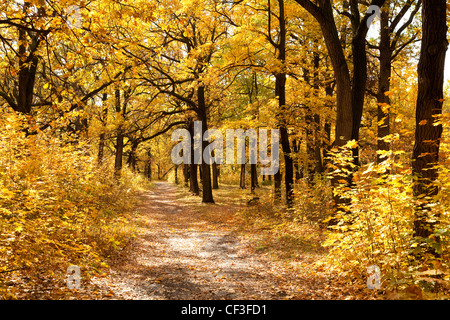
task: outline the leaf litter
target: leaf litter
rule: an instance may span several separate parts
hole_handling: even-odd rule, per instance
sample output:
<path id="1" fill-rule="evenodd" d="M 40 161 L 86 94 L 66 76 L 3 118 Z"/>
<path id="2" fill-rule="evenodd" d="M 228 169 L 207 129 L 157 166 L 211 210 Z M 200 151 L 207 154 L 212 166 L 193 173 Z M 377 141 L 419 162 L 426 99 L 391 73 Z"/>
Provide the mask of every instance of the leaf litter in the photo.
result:
<path id="1" fill-rule="evenodd" d="M 375 293 L 350 281 L 346 278 L 318 263 L 324 252 L 319 243 L 302 252 L 298 252 L 290 259 L 284 259 L 263 248 L 274 246 L 273 239 L 263 239 L 273 237 L 256 230 L 244 230 L 242 223 L 236 216 L 236 212 L 245 208 L 245 199 L 227 195 L 226 186 L 217 192 L 216 204 L 210 205 L 198 204 L 198 197 L 189 196 L 185 190 L 166 182 L 157 182 L 153 189 L 143 194 L 139 211 L 141 215 L 140 232 L 129 247 L 123 253 L 110 262 L 111 269 L 106 276 L 92 278 L 89 283 L 104 293 L 99 299 L 179 300 L 273 300 L 296 299 L 304 300 L 325 299 L 375 299 Z M 277 242 L 275 246 L 289 245 L 289 236 L 282 241 Z"/>

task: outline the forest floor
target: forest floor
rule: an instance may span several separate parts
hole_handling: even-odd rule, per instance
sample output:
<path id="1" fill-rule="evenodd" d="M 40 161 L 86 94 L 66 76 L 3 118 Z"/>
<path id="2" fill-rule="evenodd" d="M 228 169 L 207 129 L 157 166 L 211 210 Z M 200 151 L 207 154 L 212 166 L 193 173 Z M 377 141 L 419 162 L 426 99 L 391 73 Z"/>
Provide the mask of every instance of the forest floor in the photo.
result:
<path id="1" fill-rule="evenodd" d="M 289 299 L 375 299 L 374 292 L 360 286 L 353 286 L 336 273 L 323 270 L 317 262 L 326 252 L 320 245 L 322 239 L 317 230 L 300 230 L 297 238 L 288 235 L 276 236 L 272 233 L 264 232 L 264 227 L 246 228 L 245 216 L 236 214 L 248 208 L 249 193 L 232 186 L 224 186 L 214 192 L 216 204 L 200 204 L 198 197 L 190 196 L 185 189 L 166 182 L 156 182 L 154 188 L 142 194 L 139 208 L 140 216 L 138 227 L 139 231 L 131 246 L 110 262 L 111 268 L 106 276 L 92 278 L 90 286 L 94 287 L 98 299 L 133 299 L 168 300 L 237 299 L 241 300 L 258 299 L 278 300 Z"/>

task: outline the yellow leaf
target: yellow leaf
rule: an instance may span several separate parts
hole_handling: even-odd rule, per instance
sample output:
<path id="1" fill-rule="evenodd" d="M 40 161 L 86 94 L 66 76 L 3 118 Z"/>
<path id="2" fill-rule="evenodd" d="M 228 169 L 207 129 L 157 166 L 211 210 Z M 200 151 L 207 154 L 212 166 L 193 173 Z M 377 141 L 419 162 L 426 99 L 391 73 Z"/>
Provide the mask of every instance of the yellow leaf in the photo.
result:
<path id="1" fill-rule="evenodd" d="M 352 148 L 357 148 L 358 146 L 358 142 L 355 140 L 350 140 L 352 141 L 348 141 L 347 146 L 348 147 L 354 149 Z"/>

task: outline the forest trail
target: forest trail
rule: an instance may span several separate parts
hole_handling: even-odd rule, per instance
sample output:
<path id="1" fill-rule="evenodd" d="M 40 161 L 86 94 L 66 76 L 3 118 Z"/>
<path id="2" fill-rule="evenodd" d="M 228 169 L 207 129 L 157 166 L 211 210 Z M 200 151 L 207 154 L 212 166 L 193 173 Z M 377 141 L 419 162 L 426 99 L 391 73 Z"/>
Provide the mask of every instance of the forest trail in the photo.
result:
<path id="1" fill-rule="evenodd" d="M 341 290 L 330 290 L 331 279 L 307 270 L 300 274 L 263 254 L 251 249 L 251 243 L 231 229 L 227 224 L 208 221 L 198 211 L 179 200 L 179 191 L 174 185 L 164 182 L 156 182 L 154 188 L 144 194 L 142 203 L 139 209 L 143 214 L 143 223 L 141 233 L 136 237 L 135 245 L 118 261 L 111 266 L 110 276 L 101 278 L 92 279 L 97 287 L 110 290 L 113 299 L 175 300 L 264 299 L 274 300 L 291 299 L 341 299 L 346 297 Z M 223 210 L 225 215 L 232 213 L 240 203 L 233 205 L 201 205 L 209 206 L 208 210 Z"/>

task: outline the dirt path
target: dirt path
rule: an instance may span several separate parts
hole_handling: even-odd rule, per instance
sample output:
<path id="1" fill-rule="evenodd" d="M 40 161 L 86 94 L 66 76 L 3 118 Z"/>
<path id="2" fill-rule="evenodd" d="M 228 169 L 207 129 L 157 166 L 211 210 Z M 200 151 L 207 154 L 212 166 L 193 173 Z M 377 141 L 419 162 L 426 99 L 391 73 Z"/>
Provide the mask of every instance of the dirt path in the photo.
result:
<path id="1" fill-rule="evenodd" d="M 324 279 L 313 278 L 309 275 L 300 275 L 286 269 L 268 257 L 249 249 L 250 243 L 235 233 L 224 223 L 214 223 L 201 218 L 200 213 L 177 199 L 179 195 L 176 187 L 168 183 L 158 182 L 154 188 L 143 195 L 144 199 L 140 211 L 144 213 L 144 219 L 141 227 L 142 231 L 137 238 L 134 248 L 127 254 L 126 258 L 112 265 L 110 276 L 93 280 L 97 286 L 111 290 L 115 299 L 149 299 L 168 300 L 237 299 L 295 299 L 340 298 L 327 296 L 325 292 L 318 295 L 326 284 Z M 207 210 L 215 210 L 218 205 L 210 205 Z M 228 206 L 229 211 L 236 209 Z"/>

